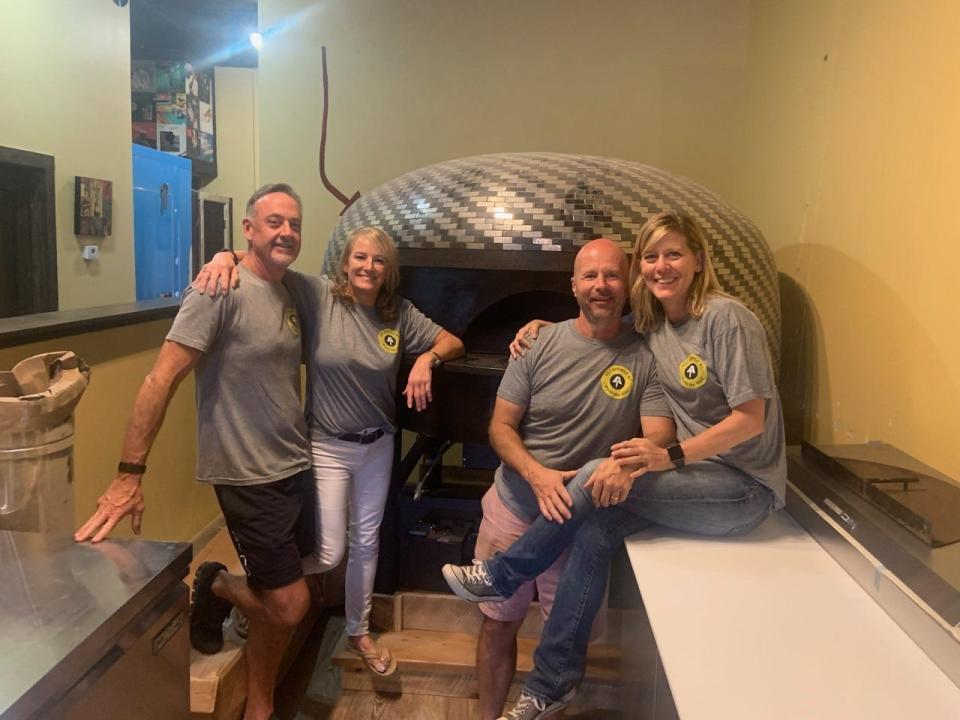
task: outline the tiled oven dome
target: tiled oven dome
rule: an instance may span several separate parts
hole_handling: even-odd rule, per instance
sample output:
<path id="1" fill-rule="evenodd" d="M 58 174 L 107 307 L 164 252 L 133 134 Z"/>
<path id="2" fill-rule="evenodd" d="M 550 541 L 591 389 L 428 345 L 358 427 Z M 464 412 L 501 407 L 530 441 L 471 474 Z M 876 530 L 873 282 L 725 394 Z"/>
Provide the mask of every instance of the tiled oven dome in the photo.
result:
<path id="1" fill-rule="evenodd" d="M 503 268 L 511 268 L 513 253 L 564 253 L 575 254 L 585 242 L 602 235 L 618 242 L 630 253 L 640 229 L 650 215 L 667 210 L 682 210 L 696 219 L 706 233 L 721 286 L 756 312 L 768 334 L 775 369 L 779 364 L 780 312 L 777 273 L 772 254 L 759 230 L 729 203 L 691 180 L 647 165 L 611 158 L 551 153 L 502 153 L 463 158 L 435 164 L 404 174 L 364 194 L 341 217 L 330 239 L 323 268 L 330 272 L 350 231 L 365 225 L 379 226 L 392 236 L 400 248 L 503 253 Z"/>

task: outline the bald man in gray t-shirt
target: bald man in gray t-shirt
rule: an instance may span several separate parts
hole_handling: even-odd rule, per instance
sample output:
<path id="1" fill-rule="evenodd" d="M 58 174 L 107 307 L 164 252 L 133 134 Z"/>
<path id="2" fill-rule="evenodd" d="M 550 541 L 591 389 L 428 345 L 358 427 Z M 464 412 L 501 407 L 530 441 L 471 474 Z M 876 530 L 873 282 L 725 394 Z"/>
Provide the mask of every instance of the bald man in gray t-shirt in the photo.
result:
<path id="1" fill-rule="evenodd" d="M 576 257 L 571 286 L 581 311 L 576 319 L 543 330 L 533 350 L 510 364 L 501 383 L 489 431 L 490 439 L 502 462 L 495 475 L 495 485 L 483 499 L 484 516 L 477 541 L 476 558 L 485 560 L 511 544 L 540 513 L 558 523 L 569 517 L 574 500 L 564 484 L 587 460 L 609 455 L 611 444 L 635 436 L 639 428 L 652 441 L 665 445 L 676 436 L 671 412 L 658 382 L 653 357 L 641 338 L 620 322 L 627 295 L 627 259 L 617 243 L 601 238 L 585 245 Z M 484 617 L 477 648 L 477 668 L 481 719 L 500 716 L 516 663 L 516 635 L 533 595 L 533 583 L 526 583 L 506 602 L 480 604 Z M 563 557 L 536 581 L 543 613 L 549 612 Z M 603 504 L 617 501 L 618 485 L 597 477 L 594 492 Z"/>

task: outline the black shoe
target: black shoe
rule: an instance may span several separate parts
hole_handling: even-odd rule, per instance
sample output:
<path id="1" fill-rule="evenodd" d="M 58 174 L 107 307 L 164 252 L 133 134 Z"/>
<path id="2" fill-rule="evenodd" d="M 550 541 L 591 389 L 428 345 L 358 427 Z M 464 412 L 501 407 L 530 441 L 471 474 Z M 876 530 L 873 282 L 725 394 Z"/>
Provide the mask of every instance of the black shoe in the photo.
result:
<path id="1" fill-rule="evenodd" d="M 203 654 L 215 654 L 223 648 L 223 622 L 229 614 L 232 606 L 229 602 L 216 596 L 211 589 L 213 583 L 220 571 L 226 571 L 226 567 L 218 562 L 205 562 L 198 567 L 194 578 L 190 614 L 190 634 L 192 646 Z"/>

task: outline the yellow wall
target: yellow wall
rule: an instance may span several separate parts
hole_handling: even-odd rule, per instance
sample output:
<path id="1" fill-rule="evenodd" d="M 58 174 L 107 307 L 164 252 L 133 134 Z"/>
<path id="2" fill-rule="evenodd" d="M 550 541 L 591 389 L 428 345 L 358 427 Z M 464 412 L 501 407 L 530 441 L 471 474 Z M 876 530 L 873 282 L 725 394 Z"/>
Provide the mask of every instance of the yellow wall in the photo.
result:
<path id="1" fill-rule="evenodd" d="M 129 301 L 134 298 L 130 104 L 130 51 L 129 8 L 119 8 L 111 2 L 66 2 L 60 0 L 3 3 L 3 38 L 0 42 L 0 82 L 4 99 L 0 116 L 0 145 L 51 155 L 55 158 L 56 223 L 60 309 L 67 309 Z M 73 234 L 74 177 L 80 175 L 113 181 L 113 235 L 98 241 Z M 86 263 L 79 255 L 84 244 L 100 245 L 100 259 Z"/>
<path id="2" fill-rule="evenodd" d="M 60 310 L 133 301 L 135 296 L 132 190 L 129 8 L 120 8 L 108 1 L 33 0 L 3 5 L 3 38 L 0 42 L 0 84 L 5 99 L 0 114 L 0 145 L 54 156 Z M 235 197 L 235 240 L 242 245 L 239 227 L 243 203 L 256 186 L 255 69 L 215 68 L 219 176 L 206 190 Z M 113 234 L 102 240 L 74 235 L 74 177 L 80 175 L 113 181 Z M 87 262 L 79 256 L 85 244 L 100 245 L 99 259 Z"/>
<path id="3" fill-rule="evenodd" d="M 321 185 L 316 165 L 322 114 L 319 46 L 327 45 L 331 96 L 327 166 L 330 179 L 348 196 L 430 163 L 487 152 L 540 150 L 608 155 L 655 165 L 702 182 L 741 208 L 764 232 L 793 291 L 784 315 L 792 322 L 784 355 L 801 360 L 783 391 L 793 425 L 817 441 L 856 442 L 882 439 L 959 478 L 960 460 L 952 445 L 960 430 L 960 367 L 954 360 L 960 346 L 946 289 L 960 253 L 953 199 L 960 169 L 957 161 L 960 59 L 951 31 L 960 26 L 960 5 L 949 1 L 821 0 L 799 3 L 774 0 L 581 1 L 339 0 L 260 0 L 261 29 L 283 23 L 290 27 L 265 43 L 261 62 L 261 178 L 290 181 L 304 194 L 306 239 L 298 269 L 315 271 L 342 206 Z"/>
<path id="4" fill-rule="evenodd" d="M 491 0 L 483 3 L 443 0 L 400 2 L 393 0 L 260 0 L 260 28 L 292 19 L 290 29 L 266 40 L 260 61 L 261 180 L 289 180 L 303 195 L 305 203 L 304 246 L 297 269 L 319 269 L 324 246 L 343 207 L 321 185 L 317 168 L 322 112 L 320 47 L 327 45 L 331 96 L 326 172 L 345 195 L 368 190 L 411 169 L 456 157 L 503 151 L 551 151 L 596 154 L 649 162 L 716 186 L 733 159 L 727 136 L 742 112 L 728 91 L 740 84 L 746 62 L 745 49 L 749 19 L 747 3 L 628 0 L 588 4 L 577 0 Z"/>
<path id="5" fill-rule="evenodd" d="M 91 381 L 75 413 L 76 429 L 74 453 L 74 488 L 78 526 L 95 508 L 97 499 L 115 474 L 126 424 L 137 390 L 152 365 L 159 347 L 172 321 L 160 320 L 142 324 L 88 333 L 0 350 L 0 369 L 9 369 L 22 359 L 38 353 L 59 350 L 73 350 L 92 368 Z M 143 538 L 188 541 L 209 524 L 219 513 L 212 489 L 195 482 L 196 426 L 193 377 L 192 373 L 180 386 L 169 407 L 163 427 L 157 437 L 148 461 L 148 471 L 144 478 L 146 509 L 143 524 Z M 124 520 L 114 537 L 132 537 L 129 520 Z"/>
<path id="6" fill-rule="evenodd" d="M 756 3 L 741 162 L 729 166 L 729 198 L 760 225 L 774 249 L 779 267 L 806 295 L 803 322 L 810 329 L 797 348 L 806 366 L 807 435 L 822 442 L 887 441 L 955 478 L 960 478 L 960 458 L 955 443 L 960 431 L 960 342 L 951 290 L 960 258 L 955 192 L 960 185 L 960 56 L 953 33 L 960 24 L 960 5 L 951 1 L 819 0 L 803 3 Z"/>
<path id="7" fill-rule="evenodd" d="M 202 189 L 206 192 L 233 198 L 233 238 L 235 247 L 246 248 L 246 242 L 243 237 L 241 225 L 246 200 L 259 185 L 257 178 L 257 137 L 256 116 L 257 112 L 256 93 L 257 70 L 244 68 L 215 67 L 215 90 L 216 94 L 218 177 Z"/>

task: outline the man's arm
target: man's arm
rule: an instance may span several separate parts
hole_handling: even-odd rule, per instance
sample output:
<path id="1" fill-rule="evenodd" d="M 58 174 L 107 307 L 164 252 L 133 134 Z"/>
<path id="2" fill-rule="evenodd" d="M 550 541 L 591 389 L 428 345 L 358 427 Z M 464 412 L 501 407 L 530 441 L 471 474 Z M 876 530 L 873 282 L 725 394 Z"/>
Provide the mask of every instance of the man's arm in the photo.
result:
<path id="1" fill-rule="evenodd" d="M 146 377 L 138 393 L 125 434 L 121 459 L 130 463 L 145 464 L 151 446 L 162 424 L 168 404 L 180 382 L 188 374 L 202 354 L 201 351 L 167 340 L 162 346 L 154 366 Z M 144 507 L 140 473 L 118 473 L 98 501 L 98 510 L 75 532 L 75 540 L 79 542 L 89 539 L 96 543 L 108 535 L 125 515 L 132 514 L 132 530 L 139 535 Z"/>
<path id="2" fill-rule="evenodd" d="M 565 486 L 565 482 L 575 475 L 576 471 L 560 471 L 546 468 L 535 459 L 526 448 L 519 434 L 519 426 L 527 408 L 498 397 L 494 409 L 489 428 L 489 437 L 492 446 L 502 461 L 511 467 L 529 483 L 535 494 L 541 512 L 547 519 L 561 523 L 572 516 L 568 507 L 573 507 L 573 500 Z"/>

